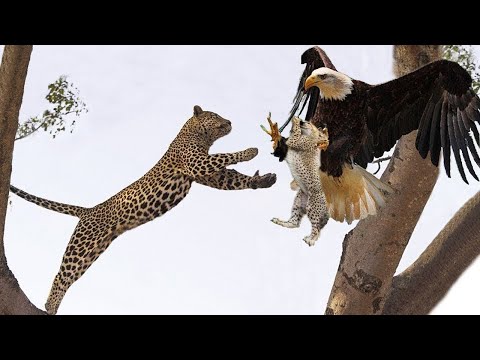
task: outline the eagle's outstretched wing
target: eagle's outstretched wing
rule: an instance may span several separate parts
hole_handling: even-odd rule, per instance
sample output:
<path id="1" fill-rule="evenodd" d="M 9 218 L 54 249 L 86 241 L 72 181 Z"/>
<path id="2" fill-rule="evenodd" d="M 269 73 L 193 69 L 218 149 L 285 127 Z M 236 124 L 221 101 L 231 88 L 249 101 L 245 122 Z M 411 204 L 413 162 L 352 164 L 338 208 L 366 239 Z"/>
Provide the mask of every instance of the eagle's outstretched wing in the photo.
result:
<path id="1" fill-rule="evenodd" d="M 389 82 L 371 87 L 368 91 L 366 106 L 367 125 L 370 133 L 366 140 L 372 143 L 368 147 L 373 152 L 370 157 L 380 157 L 386 151 L 390 150 L 401 136 L 417 129 L 416 147 L 422 157 L 426 158 L 429 152 L 433 165 L 438 166 L 441 149 L 443 150 L 444 164 L 448 176 L 450 176 L 450 148 L 452 149 L 459 170 L 463 180 L 468 183 L 465 174 L 460 152 L 471 175 L 478 180 L 470 159 L 469 150 L 476 164 L 480 166 L 480 159 L 471 136 L 473 134 L 476 141 L 480 146 L 480 138 L 476 123 L 480 123 L 480 100 L 471 87 L 473 81 L 467 71 L 455 62 L 440 60 L 429 64 L 409 74 Z"/>
<path id="2" fill-rule="evenodd" d="M 301 57 L 301 63 L 307 65 L 300 78 L 298 87 L 288 119 L 280 129 L 281 133 L 295 115 L 299 115 L 303 110 L 305 105 L 308 103 L 307 113 L 305 117 L 305 121 L 309 121 L 315 112 L 319 97 L 319 88 L 314 87 L 305 92 L 304 87 L 305 81 L 315 69 L 322 67 L 326 67 L 336 71 L 336 69 L 327 55 L 320 47 L 316 46 L 305 51 Z M 300 107 L 300 111 L 298 114 L 297 112 Z"/>

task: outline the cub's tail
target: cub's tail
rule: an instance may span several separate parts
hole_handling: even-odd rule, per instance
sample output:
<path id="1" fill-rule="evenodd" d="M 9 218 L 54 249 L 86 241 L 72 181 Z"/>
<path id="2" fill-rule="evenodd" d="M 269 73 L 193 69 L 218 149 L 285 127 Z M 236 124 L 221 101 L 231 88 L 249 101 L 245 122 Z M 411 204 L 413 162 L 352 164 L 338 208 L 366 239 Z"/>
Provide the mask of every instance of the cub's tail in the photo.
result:
<path id="1" fill-rule="evenodd" d="M 323 189 L 325 194 L 330 217 L 337 221 L 342 222 L 346 220 L 348 224 L 355 220 L 359 220 L 365 218 L 369 215 L 376 215 L 378 209 L 382 207 L 385 203 L 386 196 L 395 190 L 358 165 L 354 165 L 352 169 L 348 165 L 344 167 L 342 176 L 336 179 L 323 172 L 320 172 Z"/>
<path id="2" fill-rule="evenodd" d="M 10 185 L 11 192 L 28 201 L 45 208 L 51 210 L 64 214 L 80 217 L 88 210 L 88 208 L 60 203 L 45 199 L 29 194 L 22 190 Z"/>

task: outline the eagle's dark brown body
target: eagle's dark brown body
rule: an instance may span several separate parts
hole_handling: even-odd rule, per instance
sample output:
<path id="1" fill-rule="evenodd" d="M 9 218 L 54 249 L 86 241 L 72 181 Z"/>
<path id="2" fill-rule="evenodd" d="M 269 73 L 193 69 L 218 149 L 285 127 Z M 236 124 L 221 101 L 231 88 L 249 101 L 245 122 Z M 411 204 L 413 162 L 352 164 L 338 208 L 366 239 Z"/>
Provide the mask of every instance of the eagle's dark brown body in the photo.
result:
<path id="1" fill-rule="evenodd" d="M 363 110 L 365 107 L 365 100 L 363 96 L 370 86 L 359 81 L 354 81 L 353 92 L 342 101 L 328 100 L 320 100 L 319 104 L 314 115 L 310 121 L 314 123 L 318 128 L 327 127 L 329 132 L 330 146 L 323 152 L 322 157 L 321 170 L 334 177 L 340 177 L 342 174 L 342 168 L 347 163 L 351 163 L 360 151 L 367 135 L 366 119 L 363 115 Z"/>

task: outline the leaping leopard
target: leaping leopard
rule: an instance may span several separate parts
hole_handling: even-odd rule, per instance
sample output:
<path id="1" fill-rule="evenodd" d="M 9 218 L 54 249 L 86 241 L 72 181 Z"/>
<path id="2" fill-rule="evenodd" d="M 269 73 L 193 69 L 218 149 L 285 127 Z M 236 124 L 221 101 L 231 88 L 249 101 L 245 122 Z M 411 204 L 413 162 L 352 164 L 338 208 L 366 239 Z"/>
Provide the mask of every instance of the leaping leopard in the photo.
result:
<path id="1" fill-rule="evenodd" d="M 202 110 L 200 106 L 195 106 L 193 116 L 185 124 L 164 155 L 152 169 L 139 179 L 107 200 L 91 208 L 69 205 L 48 200 L 31 195 L 13 186 L 10 187 L 11 191 L 26 200 L 48 209 L 80 218 L 65 251 L 59 271 L 55 278 L 45 306 L 48 314 L 56 314 L 62 300 L 70 286 L 81 277 L 93 263 L 119 235 L 154 219 L 169 211 L 185 198 L 193 182 L 223 190 L 235 190 L 265 188 L 271 187 L 276 181 L 276 174 L 259 175 L 258 171 L 251 177 L 225 167 L 241 162 L 248 161 L 254 158 L 259 151 L 255 148 L 250 148 L 240 152 L 210 155 L 208 151 L 216 140 L 230 133 L 231 129 L 230 121 L 213 112 Z"/>

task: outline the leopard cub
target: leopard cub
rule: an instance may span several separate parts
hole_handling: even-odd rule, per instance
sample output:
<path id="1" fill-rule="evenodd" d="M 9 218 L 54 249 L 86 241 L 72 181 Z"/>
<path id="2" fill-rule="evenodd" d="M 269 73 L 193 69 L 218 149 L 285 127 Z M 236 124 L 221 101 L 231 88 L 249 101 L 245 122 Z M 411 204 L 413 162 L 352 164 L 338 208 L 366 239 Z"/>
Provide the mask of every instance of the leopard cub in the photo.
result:
<path id="1" fill-rule="evenodd" d="M 314 245 L 320 234 L 320 230 L 326 225 L 329 219 L 329 213 L 320 175 L 321 150 L 325 150 L 328 146 L 329 142 L 327 128 L 319 129 L 310 122 L 303 122 L 299 117 L 294 117 L 292 127 L 289 138 L 286 141 L 287 151 L 285 159 L 290 169 L 292 175 L 294 179 L 291 184 L 291 189 L 298 192 L 294 200 L 290 219 L 286 221 L 274 217 L 271 221 L 275 224 L 289 228 L 298 228 L 304 215 L 306 214 L 312 226 L 310 235 L 306 236 L 303 240 L 310 246 Z"/>

